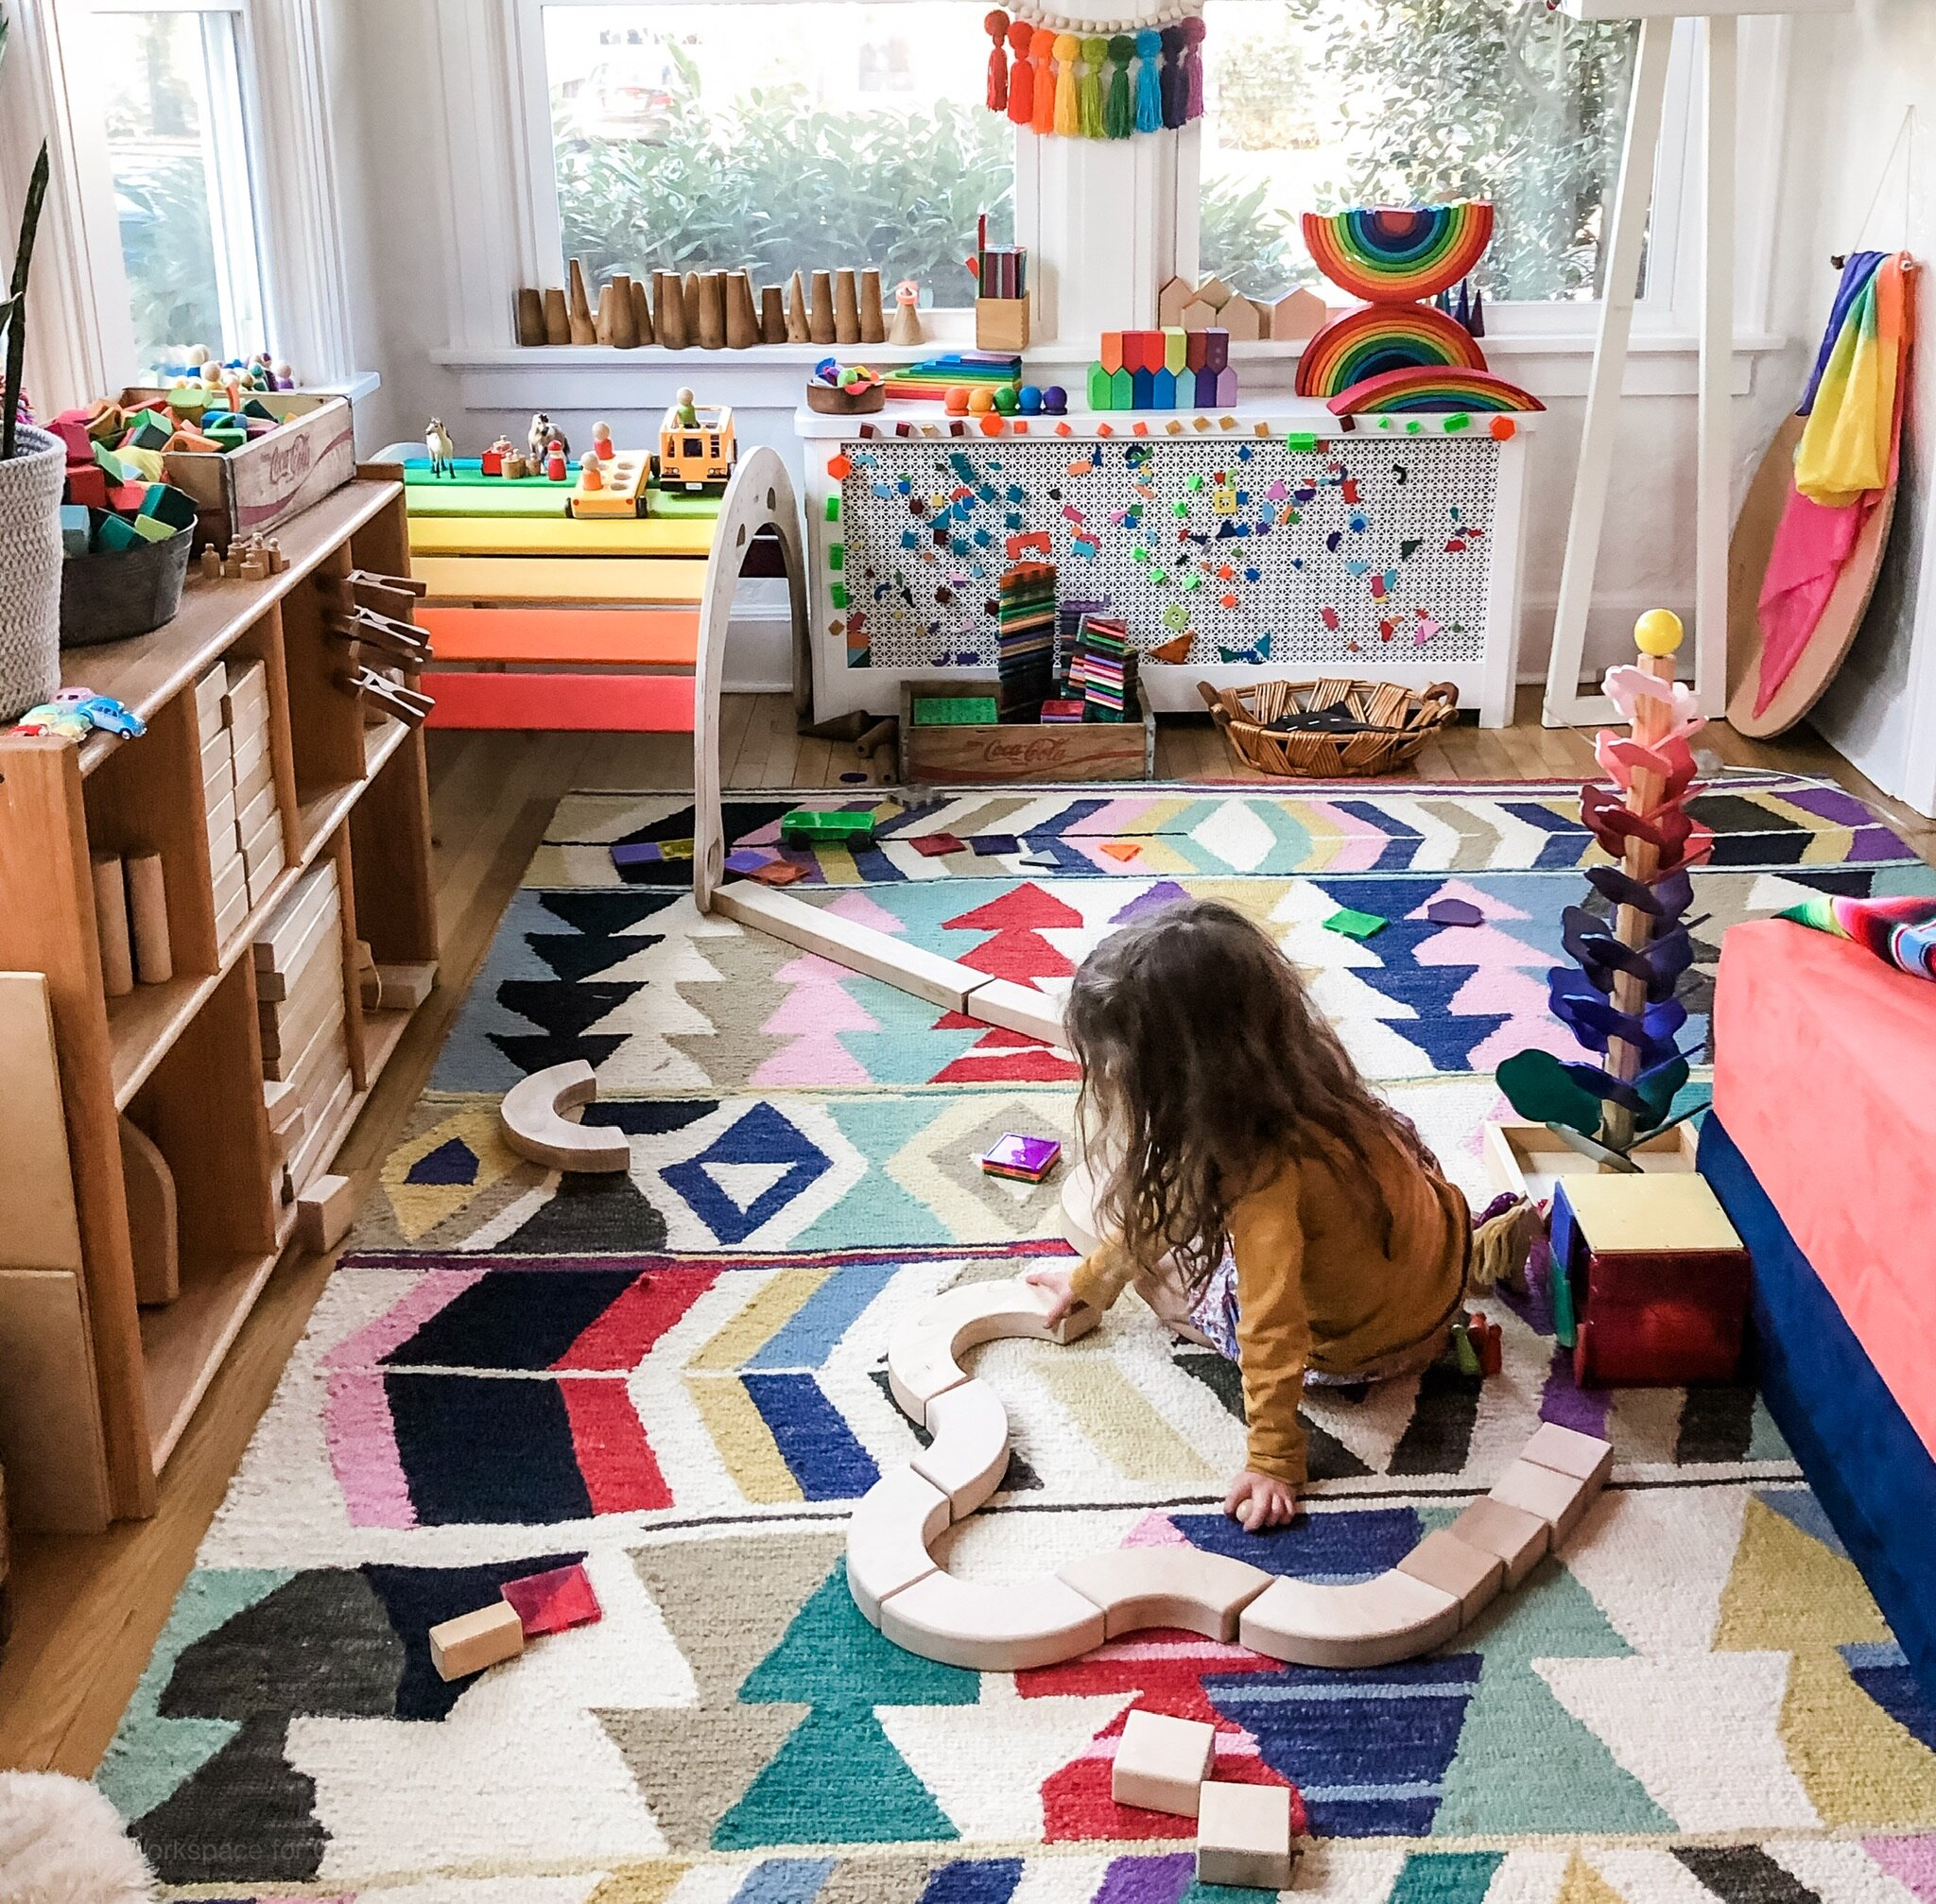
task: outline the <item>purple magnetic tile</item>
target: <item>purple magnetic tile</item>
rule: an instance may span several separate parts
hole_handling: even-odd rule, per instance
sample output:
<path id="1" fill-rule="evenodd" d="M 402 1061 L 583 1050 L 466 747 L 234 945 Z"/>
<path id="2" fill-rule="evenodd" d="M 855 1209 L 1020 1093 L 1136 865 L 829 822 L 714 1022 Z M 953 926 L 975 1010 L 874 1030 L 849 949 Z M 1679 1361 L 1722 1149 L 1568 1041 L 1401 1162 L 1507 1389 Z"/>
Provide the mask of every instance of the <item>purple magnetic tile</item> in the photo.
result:
<path id="1" fill-rule="evenodd" d="M 725 870 L 742 874 L 752 874 L 771 862 L 774 856 L 763 852 L 742 849 L 727 854 L 724 862 Z"/>
<path id="2" fill-rule="evenodd" d="M 967 842 L 977 856 L 991 857 L 1016 854 L 1021 848 L 1016 836 L 1001 834 L 985 834 L 972 837 Z"/>
<path id="3" fill-rule="evenodd" d="M 1153 1856 L 1126 1856 L 1113 1861 L 1092 1904 L 1176 1904 L 1194 1880 L 1195 1854 L 1184 1852 Z"/>
<path id="4" fill-rule="evenodd" d="M 985 1165 L 1024 1171 L 1035 1175 L 1046 1173 L 1059 1159 L 1062 1148 L 1058 1140 L 1012 1133 L 1005 1134 L 993 1145 L 982 1160 Z"/>
<path id="5" fill-rule="evenodd" d="M 1426 919 L 1432 923 L 1444 926 L 1478 926 L 1483 924 L 1483 914 L 1478 907 L 1466 901 L 1455 898 L 1431 901 L 1426 909 Z"/>
<path id="6" fill-rule="evenodd" d="M 660 842 L 647 841 L 643 842 L 622 842 L 611 846 L 610 855 L 614 868 L 663 862 L 665 856 Z"/>

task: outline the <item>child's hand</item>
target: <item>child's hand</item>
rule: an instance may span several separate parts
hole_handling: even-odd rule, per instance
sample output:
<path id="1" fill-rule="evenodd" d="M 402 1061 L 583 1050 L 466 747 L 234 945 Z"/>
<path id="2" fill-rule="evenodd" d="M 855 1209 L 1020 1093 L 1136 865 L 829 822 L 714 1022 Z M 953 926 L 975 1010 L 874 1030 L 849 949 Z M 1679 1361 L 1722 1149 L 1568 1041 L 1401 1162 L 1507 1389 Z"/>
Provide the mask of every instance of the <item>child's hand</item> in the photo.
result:
<path id="1" fill-rule="evenodd" d="M 1236 1477 L 1225 1500 L 1224 1512 L 1253 1534 L 1267 1528 L 1289 1524 L 1296 1515 L 1298 1499 L 1296 1485 L 1247 1468 Z"/>
<path id="2" fill-rule="evenodd" d="M 1034 1269 L 1025 1275 L 1025 1281 L 1050 1292 L 1055 1301 L 1045 1320 L 1051 1326 L 1062 1321 L 1078 1304 L 1073 1289 L 1073 1267 L 1051 1267 Z"/>

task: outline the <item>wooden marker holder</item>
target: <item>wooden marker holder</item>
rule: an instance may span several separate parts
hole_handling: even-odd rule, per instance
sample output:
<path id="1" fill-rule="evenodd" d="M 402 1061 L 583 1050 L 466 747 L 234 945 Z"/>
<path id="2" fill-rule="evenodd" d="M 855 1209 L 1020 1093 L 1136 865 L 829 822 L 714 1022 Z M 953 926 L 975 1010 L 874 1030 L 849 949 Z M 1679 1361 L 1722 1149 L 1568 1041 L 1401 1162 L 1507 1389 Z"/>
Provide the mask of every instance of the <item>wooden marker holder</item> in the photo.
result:
<path id="1" fill-rule="evenodd" d="M 1029 303 L 1025 297 L 1016 299 L 977 298 L 975 304 L 977 347 L 985 351 L 1019 352 L 1027 349 L 1029 342 Z"/>

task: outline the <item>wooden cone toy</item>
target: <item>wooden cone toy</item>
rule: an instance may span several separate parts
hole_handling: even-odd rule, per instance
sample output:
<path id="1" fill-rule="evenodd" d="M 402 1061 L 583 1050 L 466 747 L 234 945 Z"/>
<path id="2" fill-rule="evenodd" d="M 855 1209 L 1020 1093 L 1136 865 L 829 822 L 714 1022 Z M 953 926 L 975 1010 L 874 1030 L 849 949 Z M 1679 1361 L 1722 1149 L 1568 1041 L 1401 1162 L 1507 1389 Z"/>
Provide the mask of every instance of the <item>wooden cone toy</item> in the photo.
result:
<path id="1" fill-rule="evenodd" d="M 797 270 L 792 274 L 786 292 L 786 334 L 787 341 L 799 342 L 810 340 L 810 324 L 807 312 L 802 273 Z"/>
<path id="2" fill-rule="evenodd" d="M 570 261 L 568 269 L 570 328 L 570 341 L 576 345 L 587 345 L 598 341 L 591 306 L 587 296 L 586 282 L 581 261 L 575 258 Z"/>
<path id="3" fill-rule="evenodd" d="M 727 281 L 725 320 L 727 346 L 736 350 L 750 348 L 760 340 L 758 317 L 753 302 L 751 281 L 747 272 L 731 273 Z"/>
<path id="4" fill-rule="evenodd" d="M 515 318 L 515 333 L 519 346 L 537 346 L 545 343 L 545 322 L 544 300 L 538 289 L 527 287 L 518 289 Z"/>
<path id="5" fill-rule="evenodd" d="M 663 271 L 656 275 L 656 331 L 659 343 L 668 350 L 685 349 L 689 342 L 688 323 L 682 282 L 677 273 Z"/>
<path id="6" fill-rule="evenodd" d="M 859 277 L 859 341 L 866 343 L 880 343 L 886 340 L 880 275 L 877 269 L 870 268 L 862 270 Z"/>
<path id="7" fill-rule="evenodd" d="M 632 278 L 630 282 L 630 300 L 631 307 L 634 342 L 642 346 L 656 342 L 645 281 L 641 278 Z"/>
<path id="8" fill-rule="evenodd" d="M 633 282 L 628 274 L 615 273 L 608 286 L 612 296 L 612 307 L 610 320 L 610 340 L 617 349 L 635 349 L 640 342 L 633 312 Z"/>
<path id="9" fill-rule="evenodd" d="M 763 286 L 760 293 L 760 338 L 765 343 L 785 343 L 787 336 L 783 288 L 776 286 Z"/>
<path id="10" fill-rule="evenodd" d="M 726 342 L 726 273 L 707 272 L 699 282 L 698 340 L 701 348 L 711 350 L 724 349 Z"/>
<path id="11" fill-rule="evenodd" d="M 860 322 L 856 274 L 853 269 L 840 269 L 835 275 L 835 342 L 841 344 L 853 344 L 860 341 Z"/>
<path id="12" fill-rule="evenodd" d="M 596 343 L 610 346 L 614 339 L 614 286 L 609 281 L 600 288 L 594 317 L 594 327 Z"/>
<path id="13" fill-rule="evenodd" d="M 834 306 L 832 274 L 826 271 L 812 272 L 809 312 L 809 338 L 816 343 L 829 344 L 837 341 L 837 322 Z"/>
<path id="14" fill-rule="evenodd" d="M 548 345 L 566 345 L 572 340 L 570 320 L 565 291 L 560 286 L 544 289 L 543 296 L 544 334 L 542 341 Z"/>

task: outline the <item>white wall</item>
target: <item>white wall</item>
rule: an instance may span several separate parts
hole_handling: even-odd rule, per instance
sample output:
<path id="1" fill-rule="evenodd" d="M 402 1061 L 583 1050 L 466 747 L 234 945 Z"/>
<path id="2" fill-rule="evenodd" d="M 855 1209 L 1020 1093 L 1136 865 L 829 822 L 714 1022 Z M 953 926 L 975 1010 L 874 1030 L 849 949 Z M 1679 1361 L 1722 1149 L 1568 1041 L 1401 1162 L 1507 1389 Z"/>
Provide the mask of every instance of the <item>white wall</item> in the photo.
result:
<path id="1" fill-rule="evenodd" d="M 512 218 L 476 230 L 474 170 L 500 173 L 508 198 L 516 164 L 511 126 L 478 150 L 453 130 L 444 89 L 487 96 L 506 57 L 498 7 L 453 0 L 328 0 L 337 72 L 355 82 L 338 123 L 355 150 L 343 164 L 352 248 L 363 251 L 354 303 L 366 367 L 381 371 L 384 388 L 365 411 L 364 446 L 420 436 L 428 415 L 441 415 L 462 449 L 474 450 L 502 430 L 521 440 L 531 410 L 543 407 L 575 437 L 604 417 L 621 441 L 637 441 L 680 383 L 734 403 L 747 441 L 771 442 L 800 468 L 790 423 L 802 370 L 692 352 L 539 355 L 510 352 L 510 291 L 481 320 L 458 296 L 459 261 L 493 255 L 514 263 L 530 244 Z M 1641 610 L 1662 604 L 1691 614 L 1695 368 L 1690 336 L 1636 341 L 1588 650 L 1590 670 L 1629 655 L 1632 623 Z M 1496 369 L 1528 384 L 1551 404 L 1554 421 L 1539 437 L 1533 473 L 1521 678 L 1543 679 L 1560 569 L 1587 365 L 1587 338 L 1492 337 L 1486 346 Z M 1766 281 L 1765 259 L 1742 257 L 1744 349 L 1737 358 L 1737 494 L 1783 408 L 1795 397 L 1804 345 L 1763 336 L 1755 286 Z M 746 632 L 731 671 L 737 680 L 783 684 L 785 641 Z M 1822 320 L 1800 282 L 1784 282 L 1783 329 L 1811 341 Z M 1289 366 L 1239 363 L 1246 395 L 1288 384 Z M 1742 131 L 1743 164 L 1756 165 L 1773 142 L 1765 116 L 1751 115 Z M 1832 22 L 1793 70 L 1812 74 L 1835 57 L 1836 28 Z M 1929 0 L 1861 0 L 1906 17 Z M 1080 364 L 1068 360 L 1043 377 L 1079 385 Z M 1825 238 L 1797 250 L 1784 232 L 1784 251 L 1824 252 Z M 1816 291 L 1833 289 L 1824 264 Z"/>
<path id="2" fill-rule="evenodd" d="M 1773 282 L 1775 324 L 1797 339 L 1754 406 L 1754 441 L 1766 441 L 1786 407 L 1797 400 L 1828 313 L 1837 282 L 1829 256 L 1858 249 L 1908 250 L 1927 265 L 1936 258 L 1936 9 L 1929 0 L 1856 0 L 1852 16 L 1795 22 L 1789 126 Z M 1876 597 L 1844 666 L 1812 718 L 1818 730 L 1879 787 L 1928 813 L 1936 812 L 1936 306 L 1927 271 L 1917 282 L 1924 343 L 1916 356 L 1897 516 Z"/>

